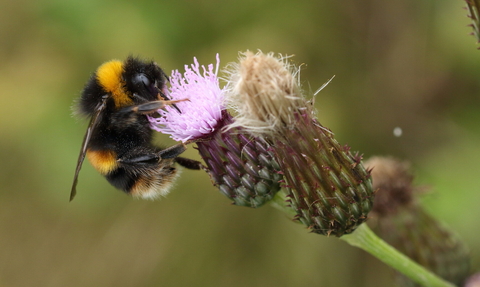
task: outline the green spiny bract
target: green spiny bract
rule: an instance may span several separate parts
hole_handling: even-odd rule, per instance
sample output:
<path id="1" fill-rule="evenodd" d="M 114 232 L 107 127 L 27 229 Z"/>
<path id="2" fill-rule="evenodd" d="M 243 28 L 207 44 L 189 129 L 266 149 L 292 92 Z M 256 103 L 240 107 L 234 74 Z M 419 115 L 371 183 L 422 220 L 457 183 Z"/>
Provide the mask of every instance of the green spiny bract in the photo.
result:
<path id="1" fill-rule="evenodd" d="M 297 115 L 295 127 L 284 132 L 282 136 L 275 139 L 274 148 L 275 154 L 284 174 L 285 186 L 287 190 L 290 204 L 297 214 L 295 218 L 310 228 L 313 232 L 325 235 L 334 235 L 339 237 L 352 232 L 367 219 L 367 215 L 372 207 L 374 195 L 369 172 L 363 166 L 361 162 L 361 156 L 352 154 L 347 146 L 342 146 L 335 140 L 331 131 L 322 126 L 316 121 L 311 119 L 308 114 Z"/>
<path id="2" fill-rule="evenodd" d="M 270 201 L 280 189 L 280 181 L 283 177 L 279 172 L 279 168 L 278 164 L 274 159 L 268 143 L 262 139 L 256 138 L 244 132 L 241 127 L 234 127 L 234 128 L 223 130 L 221 128 L 211 137 L 207 141 L 197 141 L 198 149 L 207 166 L 213 184 L 218 187 L 221 192 L 233 201 L 235 205 L 251 207 L 259 207 Z M 232 119 L 228 112 L 224 111 L 224 127 L 232 123 Z"/>

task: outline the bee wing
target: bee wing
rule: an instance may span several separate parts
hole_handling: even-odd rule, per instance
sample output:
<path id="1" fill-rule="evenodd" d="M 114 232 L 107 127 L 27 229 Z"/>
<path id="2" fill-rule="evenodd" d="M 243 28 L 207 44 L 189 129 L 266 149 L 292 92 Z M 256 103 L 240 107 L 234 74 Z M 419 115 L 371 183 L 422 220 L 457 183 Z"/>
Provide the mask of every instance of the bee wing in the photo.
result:
<path id="1" fill-rule="evenodd" d="M 106 101 L 109 95 L 104 95 L 101 102 L 96 106 L 95 111 L 91 118 L 90 122 L 83 140 L 82 146 L 80 152 L 78 159 L 74 178 L 71 190 L 70 197 L 70 201 L 72 201 L 76 194 L 76 186 L 78 182 L 78 176 L 84 160 L 86 153 L 87 147 L 91 137 L 93 131 L 97 125 L 101 114 L 104 110 L 106 106 Z"/>

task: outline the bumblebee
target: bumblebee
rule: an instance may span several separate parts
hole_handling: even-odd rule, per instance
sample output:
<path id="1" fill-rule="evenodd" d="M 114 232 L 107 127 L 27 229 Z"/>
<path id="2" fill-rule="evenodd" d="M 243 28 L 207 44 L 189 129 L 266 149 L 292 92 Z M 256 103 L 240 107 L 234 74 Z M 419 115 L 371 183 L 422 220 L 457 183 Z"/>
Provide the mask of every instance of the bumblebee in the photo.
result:
<path id="1" fill-rule="evenodd" d="M 187 147 L 183 144 L 179 144 L 163 149 L 152 144 L 153 132 L 150 128 L 147 115 L 155 112 L 166 105 L 172 105 L 181 112 L 175 105 L 176 101 L 169 100 L 165 94 L 167 77 L 161 68 L 153 62 L 147 62 L 131 56 L 123 62 L 115 60 L 102 64 L 86 83 L 78 104 L 78 112 L 91 118 L 85 135 L 78 160 L 70 196 L 70 201 L 74 198 L 80 170 L 85 156 L 96 170 L 101 174 L 115 187 L 133 196 L 148 199 L 152 199 L 167 194 L 178 173 L 174 165 L 177 163 L 189 169 L 201 169 L 201 164 L 194 160 L 178 157 Z"/>

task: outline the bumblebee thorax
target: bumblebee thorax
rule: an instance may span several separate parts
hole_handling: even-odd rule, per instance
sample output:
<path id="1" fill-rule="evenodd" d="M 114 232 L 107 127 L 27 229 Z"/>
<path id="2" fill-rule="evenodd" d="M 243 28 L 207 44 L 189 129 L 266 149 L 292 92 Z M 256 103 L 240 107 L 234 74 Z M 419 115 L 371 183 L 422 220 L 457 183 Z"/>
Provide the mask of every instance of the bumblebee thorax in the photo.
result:
<path id="1" fill-rule="evenodd" d="M 98 69 L 96 74 L 98 82 L 103 89 L 112 96 L 113 101 L 114 99 L 115 107 L 118 108 L 133 105 L 134 103 L 131 97 L 125 88 L 125 83 L 122 77 L 124 70 L 122 62 L 117 60 L 112 60 L 101 65 Z"/>

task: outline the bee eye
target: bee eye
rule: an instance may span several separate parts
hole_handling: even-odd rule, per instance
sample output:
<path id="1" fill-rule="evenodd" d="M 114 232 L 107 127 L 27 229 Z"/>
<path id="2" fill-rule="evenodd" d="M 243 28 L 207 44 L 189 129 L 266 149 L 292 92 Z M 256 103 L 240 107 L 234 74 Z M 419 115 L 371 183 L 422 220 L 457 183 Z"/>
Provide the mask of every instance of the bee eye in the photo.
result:
<path id="1" fill-rule="evenodd" d="M 151 83 L 150 82 L 150 81 L 145 74 L 141 73 L 139 73 L 135 75 L 132 81 L 133 84 L 138 87 L 149 87 Z"/>

